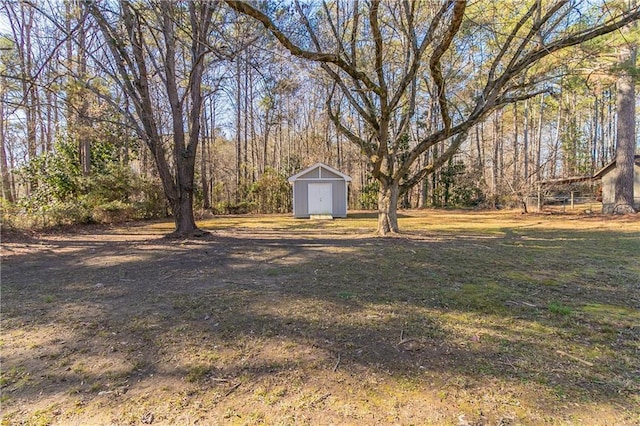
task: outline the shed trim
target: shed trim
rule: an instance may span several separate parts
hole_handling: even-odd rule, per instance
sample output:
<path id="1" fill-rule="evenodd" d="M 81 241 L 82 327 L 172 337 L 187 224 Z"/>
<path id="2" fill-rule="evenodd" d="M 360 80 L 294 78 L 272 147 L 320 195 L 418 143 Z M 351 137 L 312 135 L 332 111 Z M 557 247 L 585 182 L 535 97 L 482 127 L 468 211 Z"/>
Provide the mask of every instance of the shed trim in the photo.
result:
<path id="1" fill-rule="evenodd" d="M 316 181 L 320 180 L 327 181 L 343 181 L 346 179 L 342 178 L 330 178 L 320 177 L 318 178 L 299 178 L 295 180 L 300 181 Z"/>
<path id="2" fill-rule="evenodd" d="M 352 181 L 351 177 L 323 163 L 318 162 L 307 168 L 288 178 L 288 182 L 293 182 L 297 180 L 307 180 L 312 178 L 305 179 L 300 177 L 307 173 L 316 168 L 320 168 L 320 178 L 328 180 L 344 180 L 348 182 Z M 323 178 L 321 173 L 323 168 L 332 173 L 341 177 L 343 179 L 329 178 Z"/>
<path id="3" fill-rule="evenodd" d="M 603 175 L 607 173 L 616 166 L 617 159 L 615 159 L 609 163 L 602 168 L 597 172 L 595 173 L 594 178 L 595 179 L 601 179 Z M 635 154 L 634 157 L 634 164 L 638 166 L 640 166 L 640 154 Z"/>

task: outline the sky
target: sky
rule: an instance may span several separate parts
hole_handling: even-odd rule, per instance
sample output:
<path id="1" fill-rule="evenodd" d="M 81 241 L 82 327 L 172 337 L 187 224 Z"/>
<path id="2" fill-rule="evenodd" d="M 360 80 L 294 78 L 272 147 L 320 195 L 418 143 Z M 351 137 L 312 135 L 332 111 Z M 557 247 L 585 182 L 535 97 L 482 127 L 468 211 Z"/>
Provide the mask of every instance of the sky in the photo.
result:
<path id="1" fill-rule="evenodd" d="M 12 31 L 11 30 L 8 19 L 5 13 L 0 13 L 0 34 L 10 33 Z"/>

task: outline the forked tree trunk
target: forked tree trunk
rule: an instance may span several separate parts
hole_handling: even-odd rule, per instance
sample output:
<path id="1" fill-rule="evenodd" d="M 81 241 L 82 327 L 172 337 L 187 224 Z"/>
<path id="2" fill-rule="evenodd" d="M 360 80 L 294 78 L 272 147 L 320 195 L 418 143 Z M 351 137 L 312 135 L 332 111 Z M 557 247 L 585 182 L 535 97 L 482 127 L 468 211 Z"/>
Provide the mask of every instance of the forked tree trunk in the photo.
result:
<path id="1" fill-rule="evenodd" d="M 146 37 L 147 28 L 141 24 L 142 11 L 134 3 L 122 1 L 118 26 L 123 25 L 126 32 L 122 33 L 108 21 L 105 7 L 97 2 L 83 0 L 83 4 L 96 21 L 105 38 L 109 52 L 113 55 L 122 86 L 134 103 L 136 119 L 131 120 L 140 137 L 144 139 L 154 158 L 165 195 L 171 207 L 176 227 L 173 236 L 197 235 L 203 233 L 197 228 L 193 214 L 193 200 L 195 159 L 201 133 L 202 83 L 206 54 L 210 49 L 207 39 L 216 3 L 187 1 L 189 25 L 192 36 L 190 50 L 183 44 L 177 31 L 182 25 L 177 19 L 182 16 L 183 8 L 171 2 L 159 2 L 151 6 L 157 19 L 157 29 L 147 29 L 158 36 Z M 171 144 L 167 144 L 161 131 L 165 124 L 157 119 L 164 114 L 156 110 L 152 83 L 149 79 L 147 51 L 157 49 L 145 43 L 158 43 L 158 50 L 164 52 L 159 58 L 159 67 L 154 61 L 154 67 L 164 73 L 160 79 L 164 84 L 165 95 L 169 105 L 173 139 Z M 191 67 L 186 74 L 179 73 L 178 60 Z M 125 39 L 124 43 L 113 36 L 119 34 Z M 169 145 L 172 150 L 171 162 L 168 153 Z M 182 93 L 186 90 L 189 99 Z"/>
<path id="2" fill-rule="evenodd" d="M 377 233 L 380 235 L 386 235 L 390 233 L 398 233 L 399 231 L 397 215 L 397 208 L 400 190 L 398 182 L 392 181 L 391 183 L 385 182 L 380 182 L 380 187 L 378 197 L 378 220 Z"/>
<path id="3" fill-rule="evenodd" d="M 186 156 L 177 160 L 175 175 L 172 172 L 171 167 L 165 156 L 163 150 L 154 148 L 160 146 L 161 141 L 158 137 L 147 142 L 154 159 L 163 188 L 165 196 L 168 201 L 174 219 L 175 229 L 170 235 L 173 236 L 186 236 L 196 234 L 200 232 L 196 226 L 193 211 L 193 197 L 194 173 L 195 161 L 191 157 L 195 155 L 189 150 L 185 149 L 182 153 Z"/>

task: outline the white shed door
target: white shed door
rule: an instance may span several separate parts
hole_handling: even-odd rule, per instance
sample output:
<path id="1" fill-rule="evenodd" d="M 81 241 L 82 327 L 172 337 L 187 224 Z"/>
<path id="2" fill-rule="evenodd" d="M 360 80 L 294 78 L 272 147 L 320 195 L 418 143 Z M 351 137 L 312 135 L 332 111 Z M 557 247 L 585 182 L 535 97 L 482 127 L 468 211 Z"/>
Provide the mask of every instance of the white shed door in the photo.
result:
<path id="1" fill-rule="evenodd" d="M 308 183 L 308 214 L 332 214 L 332 183 Z"/>

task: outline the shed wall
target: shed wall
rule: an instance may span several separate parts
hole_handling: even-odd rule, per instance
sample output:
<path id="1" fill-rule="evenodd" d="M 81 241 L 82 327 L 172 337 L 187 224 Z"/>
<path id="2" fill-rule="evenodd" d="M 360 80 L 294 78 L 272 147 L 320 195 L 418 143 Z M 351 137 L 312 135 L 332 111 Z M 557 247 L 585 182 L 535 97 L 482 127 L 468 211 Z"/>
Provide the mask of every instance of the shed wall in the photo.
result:
<path id="1" fill-rule="evenodd" d="M 603 213 L 611 213 L 615 207 L 615 169 L 613 169 L 602 177 L 602 193 Z M 640 209 L 640 166 L 634 165 L 634 203 L 636 210 Z"/>
<path id="2" fill-rule="evenodd" d="M 305 180 L 300 178 L 293 183 L 294 199 L 293 213 L 296 218 L 309 218 L 308 205 L 308 183 L 332 183 L 332 207 L 333 211 L 332 215 L 335 217 L 347 217 L 347 207 L 346 203 L 347 197 L 347 184 L 344 180 L 318 179 Z M 326 172 L 324 169 L 322 172 L 324 177 Z"/>

